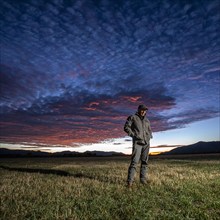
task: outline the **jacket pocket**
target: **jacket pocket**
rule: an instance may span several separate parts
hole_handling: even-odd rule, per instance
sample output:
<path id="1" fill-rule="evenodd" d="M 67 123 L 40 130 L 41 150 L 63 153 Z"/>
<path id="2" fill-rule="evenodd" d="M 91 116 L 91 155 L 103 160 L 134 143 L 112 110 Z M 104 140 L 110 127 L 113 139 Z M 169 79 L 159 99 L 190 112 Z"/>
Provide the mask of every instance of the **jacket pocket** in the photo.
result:
<path id="1" fill-rule="evenodd" d="M 134 136 L 135 140 L 138 140 L 136 141 L 141 140 L 143 139 L 136 133 L 138 132 L 133 133 L 136 135 Z"/>

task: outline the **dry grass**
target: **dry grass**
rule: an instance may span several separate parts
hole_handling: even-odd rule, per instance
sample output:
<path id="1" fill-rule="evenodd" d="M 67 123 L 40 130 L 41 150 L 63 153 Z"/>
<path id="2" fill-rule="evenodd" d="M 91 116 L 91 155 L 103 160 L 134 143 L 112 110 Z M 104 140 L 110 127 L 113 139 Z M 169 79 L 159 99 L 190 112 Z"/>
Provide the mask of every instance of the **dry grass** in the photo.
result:
<path id="1" fill-rule="evenodd" d="M 160 219 L 219 219 L 220 215 L 220 202 L 219 198 L 220 186 L 220 162 L 217 160 L 156 160 L 150 160 L 149 172 L 150 184 L 146 186 L 140 185 L 137 176 L 136 181 L 132 190 L 128 190 L 125 186 L 129 162 L 128 158 L 34 158 L 30 159 L 0 159 L 0 165 L 6 167 L 0 169 L 1 181 L 0 191 L 1 199 L 0 203 L 1 207 L 0 219 L 7 219 L 89 219 L 87 220 L 96 219 Z M 63 171 L 63 173 L 57 173 L 53 171 Z"/>

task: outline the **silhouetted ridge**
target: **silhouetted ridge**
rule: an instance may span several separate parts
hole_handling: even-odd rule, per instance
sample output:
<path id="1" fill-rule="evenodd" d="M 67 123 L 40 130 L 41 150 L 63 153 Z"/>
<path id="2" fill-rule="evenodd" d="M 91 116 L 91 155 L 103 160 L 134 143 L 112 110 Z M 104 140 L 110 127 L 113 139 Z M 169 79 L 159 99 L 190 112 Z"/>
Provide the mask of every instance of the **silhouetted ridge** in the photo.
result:
<path id="1" fill-rule="evenodd" d="M 181 154 L 207 154 L 220 153 L 220 141 L 206 142 L 202 142 L 203 141 L 190 145 L 184 146 L 176 148 L 168 152 L 162 153 L 162 155 L 166 155 Z"/>
<path id="2" fill-rule="evenodd" d="M 112 152 L 98 151 L 87 151 L 83 153 L 72 151 L 66 151 L 51 153 L 43 152 L 39 151 L 23 150 L 12 150 L 4 148 L 0 148 L 0 157 L 85 157 L 100 156 L 104 157 L 113 156 L 124 156 L 125 154 L 117 152 L 111 151 Z"/>

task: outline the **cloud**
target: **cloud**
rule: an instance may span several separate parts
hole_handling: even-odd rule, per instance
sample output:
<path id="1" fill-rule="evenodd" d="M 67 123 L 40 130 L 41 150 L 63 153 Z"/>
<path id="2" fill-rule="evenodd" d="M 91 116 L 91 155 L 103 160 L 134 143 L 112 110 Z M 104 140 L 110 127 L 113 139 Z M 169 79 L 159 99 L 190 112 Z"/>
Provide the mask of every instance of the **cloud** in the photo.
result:
<path id="1" fill-rule="evenodd" d="M 65 88 L 66 91 L 55 97 L 48 96 L 35 99 L 30 106 L 24 108 L 23 106 L 16 102 L 17 108 L 5 113 L 1 124 L 3 132 L 2 131 L 3 140 L 12 140 L 27 141 L 27 137 L 31 141 L 38 141 L 48 143 L 54 143 L 72 144 L 80 142 L 83 143 L 95 142 L 104 140 L 108 138 L 120 137 L 124 135 L 123 126 L 127 116 L 136 111 L 138 103 L 148 103 L 150 109 L 152 106 L 152 114 L 160 109 L 168 109 L 175 105 L 175 100 L 171 97 L 165 95 L 166 90 L 162 87 L 157 86 L 157 91 L 149 90 L 138 90 L 131 92 L 122 92 L 120 91 L 114 95 L 95 94 L 88 91 L 83 90 L 74 94 L 73 88 Z M 48 137 L 48 140 L 44 137 Z"/>
<path id="2" fill-rule="evenodd" d="M 24 141 L 59 144 L 94 143 L 105 139 L 125 136 L 123 125 L 128 115 L 133 114 L 140 103 L 145 103 L 150 107 L 149 116 L 154 131 L 164 131 L 181 127 L 191 122 L 219 116 L 219 55 L 220 41 L 218 36 L 220 16 L 217 9 L 219 5 L 218 1 L 187 2 L 159 1 L 126 1 L 122 2 L 114 1 L 76 1 L 72 2 L 60 1 L 46 2 L 33 0 L 29 2 L 5 1 L 1 3 L 3 15 L 2 21 L 1 50 L 1 96 L 0 100 L 1 110 L 1 137 L 2 141 L 24 142 Z"/>

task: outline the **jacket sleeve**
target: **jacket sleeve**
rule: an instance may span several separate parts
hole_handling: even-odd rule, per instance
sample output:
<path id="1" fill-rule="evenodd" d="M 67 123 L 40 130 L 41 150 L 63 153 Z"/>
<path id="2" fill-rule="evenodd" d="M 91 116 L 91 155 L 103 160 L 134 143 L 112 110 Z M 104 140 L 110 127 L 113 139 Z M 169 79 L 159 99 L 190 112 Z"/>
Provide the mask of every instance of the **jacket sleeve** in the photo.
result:
<path id="1" fill-rule="evenodd" d="M 124 131 L 129 135 L 127 136 L 134 137 L 134 134 L 131 128 L 133 121 L 132 120 L 132 116 L 129 116 L 126 121 L 124 127 Z"/>
<path id="2" fill-rule="evenodd" d="M 150 135 L 151 140 L 153 138 L 152 133 L 151 127 L 149 122 L 148 130 Z"/>

